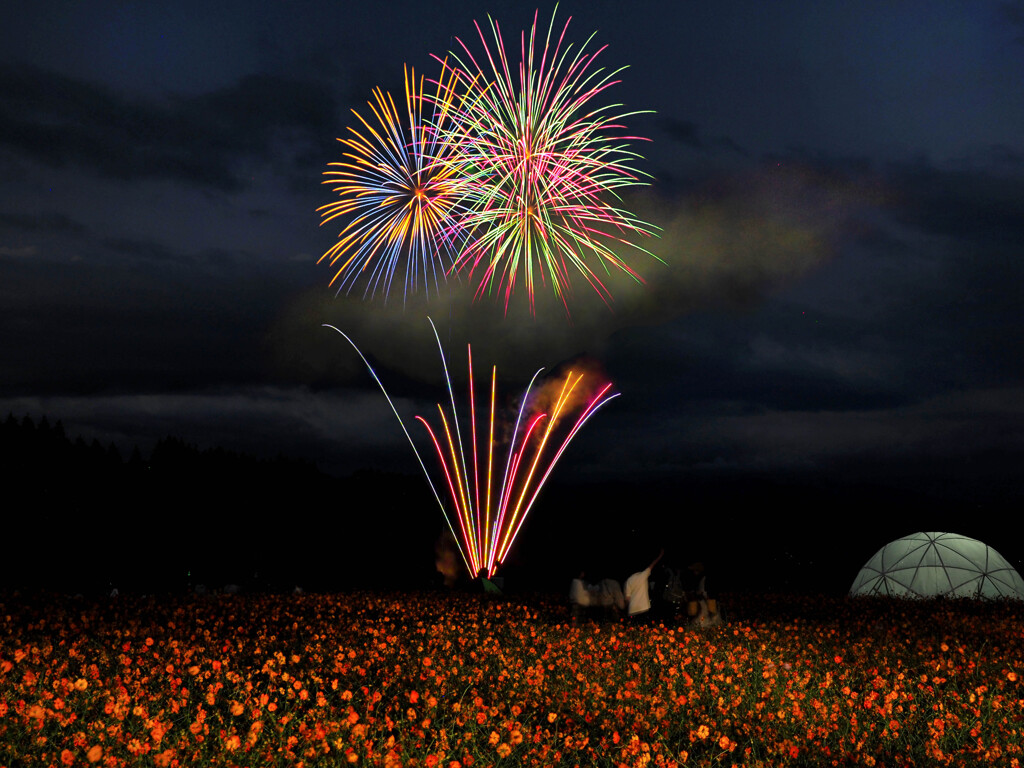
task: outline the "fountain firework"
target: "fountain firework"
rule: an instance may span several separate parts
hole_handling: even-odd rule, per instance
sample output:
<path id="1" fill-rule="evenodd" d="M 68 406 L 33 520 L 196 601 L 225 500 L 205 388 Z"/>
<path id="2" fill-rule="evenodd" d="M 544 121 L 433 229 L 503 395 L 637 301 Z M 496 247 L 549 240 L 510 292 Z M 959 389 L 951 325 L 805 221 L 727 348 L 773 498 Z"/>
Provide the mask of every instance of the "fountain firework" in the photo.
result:
<path id="1" fill-rule="evenodd" d="M 332 325 L 324 325 L 342 335 L 355 349 L 384 394 L 417 459 L 471 575 L 484 571 L 492 576 L 508 554 L 538 496 L 571 441 L 595 412 L 617 396 L 610 383 L 594 384 L 589 370 L 570 370 L 561 378 L 537 384 L 542 368 L 534 374 L 519 401 L 514 420 L 503 422 L 498 412 L 497 367 L 492 365 L 488 398 L 484 397 L 484 417 L 478 418 L 471 346 L 467 345 L 469 412 L 460 420 L 446 357 L 434 324 L 430 320 L 440 353 L 450 408 L 437 404 L 440 426 L 436 430 L 424 416 L 414 417 L 424 426 L 437 457 L 440 479 L 435 481 L 397 409 L 372 366 L 350 337 Z M 450 503 L 446 505 L 439 486 L 445 491 Z"/>

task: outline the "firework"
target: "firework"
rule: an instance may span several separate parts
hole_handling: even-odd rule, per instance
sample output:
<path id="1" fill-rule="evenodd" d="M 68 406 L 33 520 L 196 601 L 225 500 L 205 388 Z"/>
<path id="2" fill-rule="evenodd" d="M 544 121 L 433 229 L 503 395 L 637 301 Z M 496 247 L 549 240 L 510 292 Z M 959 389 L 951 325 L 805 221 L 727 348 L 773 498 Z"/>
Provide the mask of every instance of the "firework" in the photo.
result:
<path id="1" fill-rule="evenodd" d="M 535 373 L 521 397 L 514 421 L 505 423 L 498 419 L 497 367 L 492 365 L 488 397 L 484 397 L 484 417 L 478 419 L 471 346 L 467 345 L 468 371 L 468 412 L 460 419 L 447 361 L 436 329 L 431 321 L 441 358 L 450 410 L 438 403 L 439 429 L 435 429 L 424 416 L 415 417 L 425 428 L 437 458 L 440 480 L 436 483 L 398 411 L 375 371 L 353 341 L 335 326 L 325 325 L 342 335 L 356 350 L 385 396 L 415 454 L 435 498 L 456 541 L 467 570 L 475 576 L 482 570 L 491 576 L 505 559 L 546 481 L 573 438 L 595 412 L 617 396 L 609 382 L 595 387 L 585 371 L 570 371 L 564 378 L 536 387 L 542 368 Z M 440 494 L 438 485 L 448 493 Z M 441 495 L 449 497 L 447 505 Z"/>
<path id="2" fill-rule="evenodd" d="M 438 89 L 443 104 L 452 105 L 449 143 L 457 148 L 442 161 L 446 170 L 459 181 L 455 194 L 462 208 L 460 224 L 469 237 L 455 258 L 455 270 L 479 276 L 476 295 L 496 293 L 504 297 L 505 310 L 519 279 L 524 284 L 532 311 L 537 280 L 548 283 L 565 306 L 572 272 L 579 272 L 607 303 L 612 296 L 598 273 L 623 272 L 639 282 L 642 278 L 616 253 L 622 244 L 650 253 L 631 242 L 630 237 L 652 234 L 655 228 L 619 207 L 619 191 L 645 183 L 630 164 L 640 156 L 628 149 L 635 137 L 624 135 L 621 121 L 633 113 L 619 113 L 620 105 L 599 105 L 595 102 L 615 83 L 620 70 L 606 71 L 593 66 L 603 48 L 588 52 L 589 40 L 575 52 L 565 38 L 569 22 L 556 35 L 554 13 L 543 40 L 539 38 L 536 13 L 529 37 L 520 34 L 521 61 L 515 65 L 509 59 L 498 23 L 490 19 L 493 49 L 479 24 L 475 25 L 485 52 L 480 62 L 460 39 L 463 54 L 451 54 L 460 74 Z"/>
<path id="3" fill-rule="evenodd" d="M 348 137 L 339 139 L 345 149 L 342 161 L 329 164 L 324 184 L 331 185 L 339 198 L 319 209 L 324 223 L 340 218 L 346 221 L 337 241 L 321 258 L 337 269 L 330 284 L 349 292 L 358 279 L 366 277 L 365 295 L 374 295 L 379 288 L 387 297 L 396 274 L 404 266 L 405 296 L 422 282 L 427 291 L 432 281 L 436 290 L 452 265 L 456 233 L 452 175 L 455 167 L 446 160 L 451 148 L 447 141 L 448 102 L 440 95 L 425 100 L 423 77 L 417 82 L 415 71 L 405 70 L 405 114 L 401 117 L 391 95 L 377 88 L 369 105 L 375 121 L 369 121 L 353 110 L 364 131 L 350 127 Z M 454 73 L 442 63 L 442 75 L 437 81 L 439 95 L 450 88 Z"/>
<path id="4" fill-rule="evenodd" d="M 626 135 L 622 121 L 634 113 L 620 112 L 621 104 L 599 104 L 622 70 L 607 71 L 594 65 L 603 48 L 588 51 L 593 35 L 577 51 L 565 40 L 569 21 L 556 33 L 554 13 L 545 34 L 538 34 L 537 13 L 529 34 L 520 33 L 521 62 L 510 61 L 498 23 L 490 19 L 491 43 L 479 24 L 475 25 L 484 49 L 479 61 L 460 39 L 462 53 L 443 60 L 431 94 L 413 71 L 405 70 L 405 114 L 400 114 L 390 93 L 374 89 L 369 120 L 352 110 L 361 127 L 349 127 L 342 161 L 330 164 L 324 183 L 332 186 L 339 198 L 319 209 L 324 223 L 338 219 L 344 223 L 337 242 L 322 256 L 336 269 L 331 284 L 348 293 L 358 281 L 366 280 L 364 295 L 389 294 L 396 276 L 404 269 L 404 295 L 458 273 L 477 281 L 476 297 L 493 293 L 504 297 L 505 311 L 518 284 L 524 286 L 532 312 L 537 283 L 549 284 L 567 310 L 573 275 L 578 274 L 607 302 L 613 298 L 602 277 L 617 271 L 642 281 L 619 252 L 633 248 L 649 254 L 633 239 L 653 234 L 655 229 L 621 207 L 620 192 L 645 183 L 631 164 L 640 157 L 628 147 L 638 137 Z"/>

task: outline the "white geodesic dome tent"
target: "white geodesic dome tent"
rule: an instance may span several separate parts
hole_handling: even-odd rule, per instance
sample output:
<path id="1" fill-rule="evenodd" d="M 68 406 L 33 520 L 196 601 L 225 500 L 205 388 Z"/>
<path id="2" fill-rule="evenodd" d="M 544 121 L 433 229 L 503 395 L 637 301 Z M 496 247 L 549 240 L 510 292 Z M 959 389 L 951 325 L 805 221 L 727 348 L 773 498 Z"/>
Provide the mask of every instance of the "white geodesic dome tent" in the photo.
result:
<path id="1" fill-rule="evenodd" d="M 1024 581 L 1016 570 L 993 548 L 980 541 L 953 533 L 919 532 L 893 541 L 881 548 L 862 568 L 851 587 L 850 594 L 856 596 L 876 595 L 912 598 L 947 597 L 1024 599 Z"/>

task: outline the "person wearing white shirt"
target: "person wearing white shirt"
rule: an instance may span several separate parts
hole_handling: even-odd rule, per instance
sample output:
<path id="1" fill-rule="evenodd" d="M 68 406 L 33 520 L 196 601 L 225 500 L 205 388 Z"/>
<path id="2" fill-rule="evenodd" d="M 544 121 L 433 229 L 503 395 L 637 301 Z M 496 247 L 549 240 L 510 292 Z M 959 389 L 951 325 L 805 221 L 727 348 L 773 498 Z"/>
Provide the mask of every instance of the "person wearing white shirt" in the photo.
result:
<path id="1" fill-rule="evenodd" d="M 623 593 L 627 606 L 627 612 L 631 619 L 639 617 L 648 612 L 651 607 L 648 581 L 653 569 L 664 555 L 664 550 L 662 549 L 652 563 L 645 570 L 632 574 L 626 581 Z"/>

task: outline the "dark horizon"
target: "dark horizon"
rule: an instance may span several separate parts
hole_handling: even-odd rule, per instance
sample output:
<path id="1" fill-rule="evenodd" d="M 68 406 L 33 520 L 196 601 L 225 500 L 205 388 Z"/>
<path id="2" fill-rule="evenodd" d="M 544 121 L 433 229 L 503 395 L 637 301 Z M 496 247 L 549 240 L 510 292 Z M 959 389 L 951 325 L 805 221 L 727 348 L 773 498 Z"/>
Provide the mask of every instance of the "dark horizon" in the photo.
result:
<path id="1" fill-rule="evenodd" d="M 185 592 L 201 583 L 211 590 L 233 584 L 245 591 L 342 591 L 354 589 L 436 589 L 435 546 L 447 527 L 422 475 L 364 468 L 345 478 L 326 476 L 309 463 L 282 456 L 270 460 L 199 447 L 175 436 L 162 440 L 152 454 L 123 456 L 115 448 L 62 433 L 59 420 L 8 417 L 0 426 L 3 461 L 33 493 L 33 513 L 16 515 L 8 530 L 13 539 L 30 544 L 7 559 L 0 590 L 43 588 L 68 593 Z M 730 477 L 715 481 L 646 483 L 553 481 L 544 491 L 499 573 L 510 591 L 567 592 L 569 581 L 583 570 L 591 581 L 609 577 L 621 581 L 665 548 L 664 566 L 680 571 L 696 560 L 705 563 L 712 592 L 844 595 L 863 564 L 888 541 L 922 530 L 942 530 L 987 542 L 1020 571 L 1024 560 L 1001 524 L 1015 509 L 994 500 L 965 509 L 965 501 L 880 486 L 819 484 L 768 476 Z M 899 513 L 909 527 L 886 537 L 877 519 Z M 268 508 L 290 509 L 287 524 L 259 512 Z M 32 563 L 42 548 L 52 555 L 45 569 Z M 48 532 L 45 543 L 37 538 L 40 525 Z M 330 535 L 312 537 L 311 530 L 333 531 Z"/>

